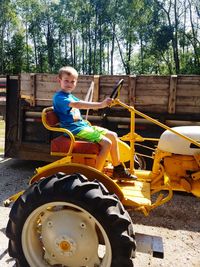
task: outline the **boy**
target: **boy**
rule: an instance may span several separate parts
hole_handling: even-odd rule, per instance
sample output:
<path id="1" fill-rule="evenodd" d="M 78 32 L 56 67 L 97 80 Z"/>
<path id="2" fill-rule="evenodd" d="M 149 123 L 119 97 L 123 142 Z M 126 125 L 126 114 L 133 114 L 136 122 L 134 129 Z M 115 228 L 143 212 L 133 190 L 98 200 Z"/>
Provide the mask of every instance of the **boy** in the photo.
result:
<path id="1" fill-rule="evenodd" d="M 118 144 L 118 138 L 116 133 L 104 128 L 89 125 L 86 121 L 83 120 L 81 116 L 80 109 L 101 109 L 109 106 L 112 102 L 112 98 L 107 98 L 101 102 L 89 102 L 83 101 L 75 97 L 72 92 L 75 88 L 77 83 L 78 75 L 77 71 L 71 67 L 68 66 L 60 68 L 58 77 L 60 85 L 61 90 L 55 93 L 53 100 L 53 105 L 55 113 L 58 115 L 60 122 L 61 127 L 66 128 L 72 132 L 76 138 L 99 143 L 101 147 L 101 149 L 96 161 L 96 168 L 99 170 L 103 170 L 104 164 L 109 152 L 110 152 L 112 160 L 113 167 L 113 178 L 117 179 L 124 178 L 132 178 L 132 176 L 125 170 L 123 166 L 120 162 L 120 158 Z"/>

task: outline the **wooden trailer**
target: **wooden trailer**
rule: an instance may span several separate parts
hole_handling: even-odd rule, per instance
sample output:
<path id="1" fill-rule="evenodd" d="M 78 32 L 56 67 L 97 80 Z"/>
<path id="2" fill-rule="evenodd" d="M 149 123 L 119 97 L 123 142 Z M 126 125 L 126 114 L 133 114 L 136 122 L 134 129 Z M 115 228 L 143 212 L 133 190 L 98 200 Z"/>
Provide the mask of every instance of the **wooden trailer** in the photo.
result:
<path id="1" fill-rule="evenodd" d="M 132 105 L 138 110 L 147 114 L 171 127 L 179 125 L 200 125 L 200 76 L 185 76 L 181 75 L 175 76 L 151 76 L 144 75 L 136 76 L 132 75 L 128 76 L 109 75 L 95 76 L 80 75 L 78 81 L 77 87 L 74 92 L 77 97 L 84 99 L 88 97 L 87 92 L 93 88 L 92 101 L 100 101 L 110 95 L 114 86 L 120 79 L 124 79 L 124 85 L 119 98 L 124 102 Z M 43 108 L 52 105 L 52 97 L 55 91 L 59 89 L 59 85 L 57 81 L 57 75 L 49 74 L 22 74 L 19 76 L 7 76 L 7 83 L 6 127 L 5 156 L 23 159 L 50 161 L 55 160 L 55 157 L 50 156 L 50 141 L 53 136 L 44 128 L 41 122 L 41 112 Z M 93 124 L 100 125 L 108 128 L 117 132 L 119 136 L 123 135 L 129 132 L 129 120 L 127 112 L 118 106 L 108 110 L 100 110 L 96 111 L 90 110 L 88 116 L 89 121 Z M 145 137 L 151 137 L 158 138 L 164 130 L 148 122 L 141 118 L 136 117 L 136 132 Z M 147 148 L 136 146 L 136 150 L 141 153 Z M 145 145 L 152 147 L 156 145 L 150 142 Z M 150 154 L 153 152 L 149 150 L 145 152 Z"/>

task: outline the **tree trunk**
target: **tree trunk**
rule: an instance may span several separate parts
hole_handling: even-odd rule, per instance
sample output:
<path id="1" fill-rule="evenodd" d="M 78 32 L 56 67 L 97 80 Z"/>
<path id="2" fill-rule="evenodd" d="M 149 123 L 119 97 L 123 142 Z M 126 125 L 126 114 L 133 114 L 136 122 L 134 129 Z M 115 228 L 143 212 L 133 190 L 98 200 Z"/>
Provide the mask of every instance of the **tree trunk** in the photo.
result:
<path id="1" fill-rule="evenodd" d="M 85 50 L 84 52 L 85 48 L 85 44 L 84 41 L 85 43 L 84 38 L 84 28 L 82 25 L 81 29 L 82 43 L 82 61 L 81 59 L 82 63 L 82 71 L 84 75 L 85 69 Z"/>
<path id="2" fill-rule="evenodd" d="M 173 27 L 174 31 L 174 33 L 172 39 L 172 41 L 173 57 L 175 68 L 176 73 L 177 75 L 180 71 L 179 53 L 178 52 L 178 24 L 177 7 L 177 0 L 173 0 L 174 2 L 174 12 L 175 26 L 173 26 L 172 25 L 170 14 L 172 4 L 172 0 L 170 0 L 169 5 L 168 11 L 163 5 L 163 4 L 158 1 L 157 2 L 158 5 L 166 14 L 168 22 L 168 24 L 170 27 L 171 28 Z"/>
<path id="3" fill-rule="evenodd" d="M 96 58 L 97 42 L 97 37 L 98 39 L 97 34 L 98 36 L 97 31 L 98 20 L 97 11 L 95 13 L 95 27 L 94 25 L 95 29 L 95 33 L 94 46 L 94 50 L 93 54 L 94 52 L 93 61 L 93 73 L 96 74 L 97 74 L 97 70 L 96 63 L 97 65 Z"/>
<path id="4" fill-rule="evenodd" d="M 180 72 L 180 64 L 179 60 L 178 43 L 178 24 L 177 7 L 177 0 L 174 0 L 174 10 L 175 26 L 175 33 L 174 37 L 172 41 L 173 45 L 174 57 L 175 64 L 176 74 L 179 74 Z"/>
<path id="5" fill-rule="evenodd" d="M 35 62 L 36 70 L 38 66 L 37 50 L 37 44 L 35 34 L 33 36 L 34 50 Z"/>
<path id="6" fill-rule="evenodd" d="M 110 56 L 109 58 L 110 50 L 110 44 L 108 40 L 107 47 L 107 72 L 109 75 L 110 71 Z"/>
<path id="7" fill-rule="evenodd" d="M 88 29 L 88 35 L 89 49 L 89 59 L 88 74 L 91 75 L 92 73 L 92 50 L 91 37 L 92 39 L 91 34 L 91 26 L 89 22 Z"/>
<path id="8" fill-rule="evenodd" d="M 102 72 L 102 29 L 101 20 L 101 16 L 99 16 L 99 73 L 101 76 Z"/>
<path id="9" fill-rule="evenodd" d="M 200 42 L 198 40 L 197 34 L 196 34 L 193 21 L 192 12 L 192 5 L 190 1 L 188 0 L 189 4 L 190 16 L 190 21 L 192 32 L 192 36 L 193 36 L 192 40 L 193 50 L 194 48 L 195 60 L 195 65 L 197 66 L 195 66 L 198 70 L 200 67 L 200 60 L 199 62 L 200 53 L 198 51 L 199 47 L 198 49 L 198 43 L 200 46 Z"/>
<path id="10" fill-rule="evenodd" d="M 111 52 L 111 61 L 110 72 L 112 76 L 113 74 L 114 66 L 113 63 L 114 65 L 113 61 L 114 55 L 115 41 L 115 33 L 116 35 L 115 30 L 116 26 L 117 25 L 113 24 L 112 31 L 112 37 Z"/>
<path id="11" fill-rule="evenodd" d="M 26 65 L 26 70 L 28 73 L 30 69 L 29 64 L 29 57 L 28 42 L 28 31 L 27 20 L 25 24 L 26 34 L 26 58 L 27 62 Z"/>
<path id="12" fill-rule="evenodd" d="M 64 42 L 65 52 L 65 56 L 64 61 L 66 66 L 68 63 L 68 52 L 67 41 L 67 37 L 65 33 Z"/>
<path id="13" fill-rule="evenodd" d="M 76 35 L 74 32 L 73 43 L 73 65 L 75 69 L 76 67 L 77 62 L 76 55 Z"/>
<path id="14" fill-rule="evenodd" d="M 1 53 L 0 58 L 1 60 L 0 65 L 1 63 L 1 74 L 4 74 L 4 35 L 5 29 L 4 25 L 2 25 L 1 38 Z"/>
<path id="15" fill-rule="evenodd" d="M 54 63 L 55 63 L 54 56 L 54 43 L 53 32 L 52 34 L 50 24 L 48 21 L 47 30 L 47 45 L 48 55 L 48 59 L 49 67 L 51 72 L 53 71 Z"/>
<path id="16" fill-rule="evenodd" d="M 73 58 L 73 36 L 71 31 L 70 33 L 70 53 L 71 63 L 72 65 L 74 61 Z"/>
<path id="17" fill-rule="evenodd" d="M 125 70 L 125 71 L 127 75 L 127 68 L 126 63 L 123 57 L 122 49 L 121 49 L 119 41 L 116 35 L 116 39 L 119 51 L 123 66 Z"/>
<path id="18" fill-rule="evenodd" d="M 144 55 L 143 51 L 144 53 L 143 48 L 144 50 L 143 45 L 143 41 L 141 33 L 140 35 L 140 55 L 141 61 L 140 66 L 141 64 L 141 74 L 145 73 L 144 72 L 144 56 L 143 53 Z"/>

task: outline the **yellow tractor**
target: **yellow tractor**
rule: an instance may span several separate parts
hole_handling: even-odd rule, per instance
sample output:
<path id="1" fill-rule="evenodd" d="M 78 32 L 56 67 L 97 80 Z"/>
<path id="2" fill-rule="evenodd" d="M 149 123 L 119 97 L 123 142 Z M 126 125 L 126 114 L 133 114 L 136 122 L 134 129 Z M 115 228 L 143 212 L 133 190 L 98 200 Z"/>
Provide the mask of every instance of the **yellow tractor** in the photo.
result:
<path id="1" fill-rule="evenodd" d="M 67 130 L 59 127 L 59 121 L 52 107 L 45 108 L 42 113 L 42 122 L 49 131 L 63 133 L 54 137 L 51 142 L 51 154 L 59 157 L 59 159 L 43 167 L 36 169 L 36 174 L 32 177 L 28 189 L 13 196 L 6 200 L 5 205 L 13 202 L 6 231 L 9 242 L 8 252 L 10 256 L 16 259 L 17 266 L 28 267 L 64 266 L 69 267 L 111 267 L 132 267 L 137 243 L 133 228 L 133 223 L 126 209 L 127 208 L 143 212 L 146 217 L 151 210 L 171 200 L 174 190 L 189 192 L 200 198 L 200 126 L 194 126 L 170 128 L 140 112 L 133 107 L 120 102 L 120 92 L 124 80 L 120 80 L 115 87 L 111 96 L 113 100 L 112 106 L 119 105 L 130 112 L 130 133 L 120 138 L 119 143 L 121 161 L 125 164 L 129 161 L 129 172 L 138 178 L 116 180 L 112 179 L 112 165 L 109 157 L 106 161 L 102 173 L 94 168 L 96 159 L 100 149 L 100 145 L 73 139 L 73 134 Z M 156 149 L 152 156 L 154 160 L 152 170 L 134 169 L 135 149 L 135 142 L 142 142 L 148 139 L 135 134 L 135 115 L 140 116 L 166 129 L 158 141 Z M 62 134 L 67 134 L 69 138 Z"/>

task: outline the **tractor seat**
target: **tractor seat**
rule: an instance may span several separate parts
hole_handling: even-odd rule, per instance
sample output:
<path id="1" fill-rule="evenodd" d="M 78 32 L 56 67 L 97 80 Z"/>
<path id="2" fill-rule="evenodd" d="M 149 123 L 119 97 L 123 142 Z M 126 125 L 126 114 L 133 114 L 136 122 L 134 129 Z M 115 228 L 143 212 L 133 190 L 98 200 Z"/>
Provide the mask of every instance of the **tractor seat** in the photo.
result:
<path id="1" fill-rule="evenodd" d="M 76 140 L 73 147 L 72 153 L 87 154 L 94 154 L 98 155 L 100 151 L 100 145 L 96 143 L 88 142 L 86 141 Z M 63 135 L 62 135 L 55 138 L 51 141 L 51 152 L 52 154 L 59 153 L 68 153 L 71 142 L 70 138 L 67 137 Z"/>
<path id="2" fill-rule="evenodd" d="M 74 142 L 72 150 L 72 153 L 85 154 L 93 154 L 98 155 L 100 151 L 101 147 L 98 143 L 89 142 L 80 140 L 74 140 L 74 137 L 72 133 L 68 130 L 59 127 L 59 120 L 57 116 L 53 110 L 53 107 L 47 107 L 49 108 L 45 108 L 42 112 L 42 121 L 44 125 L 47 129 L 52 131 L 65 133 L 69 134 L 69 139 L 66 135 L 61 135 L 51 140 L 51 154 L 54 155 L 66 155 L 69 151 L 71 144 L 72 140 Z"/>

